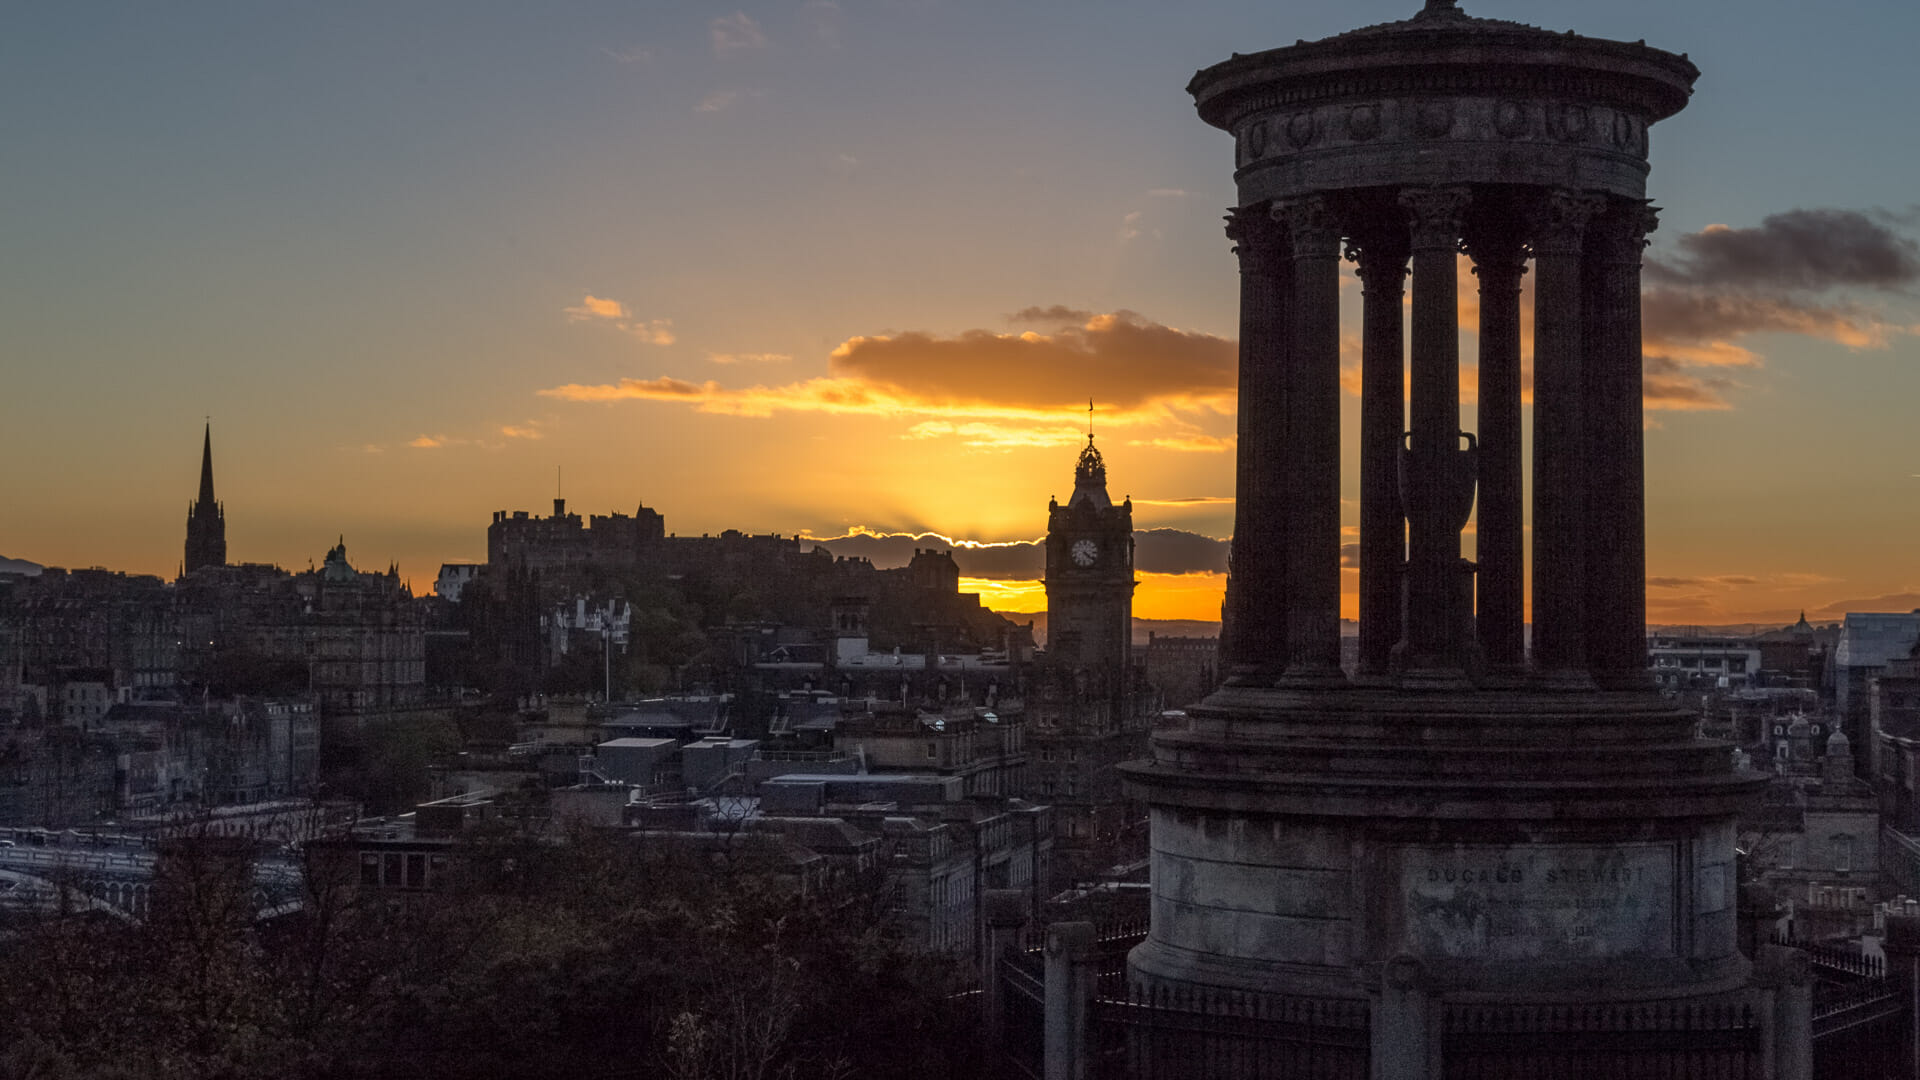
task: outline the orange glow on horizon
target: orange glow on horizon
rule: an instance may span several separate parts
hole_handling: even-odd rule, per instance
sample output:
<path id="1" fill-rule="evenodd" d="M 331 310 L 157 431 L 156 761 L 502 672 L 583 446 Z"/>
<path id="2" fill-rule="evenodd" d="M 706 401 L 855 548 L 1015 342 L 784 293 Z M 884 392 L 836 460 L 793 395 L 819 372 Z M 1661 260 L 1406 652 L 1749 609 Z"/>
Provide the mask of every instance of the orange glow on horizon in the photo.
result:
<path id="1" fill-rule="evenodd" d="M 1138 573 L 1132 613 L 1139 618 L 1218 621 L 1227 575 L 1216 573 L 1163 574 L 1157 573 Z M 1044 581 L 1028 579 L 990 579 L 961 577 L 960 591 L 980 593 L 983 606 L 1006 615 L 1041 613 L 1048 609 Z"/>

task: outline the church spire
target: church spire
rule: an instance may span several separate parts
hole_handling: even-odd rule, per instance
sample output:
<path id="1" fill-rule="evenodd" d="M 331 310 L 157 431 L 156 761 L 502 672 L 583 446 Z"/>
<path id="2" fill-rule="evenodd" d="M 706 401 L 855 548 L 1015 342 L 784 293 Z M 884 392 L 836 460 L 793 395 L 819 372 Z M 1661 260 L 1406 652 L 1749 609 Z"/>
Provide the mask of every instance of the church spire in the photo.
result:
<path id="1" fill-rule="evenodd" d="M 210 436 L 210 421 L 208 421 L 203 434 L 203 454 L 199 486 L 198 501 L 202 503 L 211 504 L 215 502 Z"/>
<path id="2" fill-rule="evenodd" d="M 213 478 L 209 421 L 203 433 L 203 450 L 198 497 L 190 507 L 187 525 L 183 573 L 189 573 L 206 566 L 223 566 L 226 562 L 226 547 L 223 509 L 216 499 Z"/>

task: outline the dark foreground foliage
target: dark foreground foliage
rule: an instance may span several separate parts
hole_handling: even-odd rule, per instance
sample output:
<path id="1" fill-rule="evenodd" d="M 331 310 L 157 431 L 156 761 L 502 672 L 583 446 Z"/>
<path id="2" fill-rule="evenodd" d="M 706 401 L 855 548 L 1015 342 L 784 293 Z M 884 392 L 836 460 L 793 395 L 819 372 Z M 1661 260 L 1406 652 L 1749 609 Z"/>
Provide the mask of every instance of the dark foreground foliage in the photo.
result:
<path id="1" fill-rule="evenodd" d="M 352 852 L 309 852 L 307 900 L 301 913 L 260 923 L 252 916 L 247 859 L 217 845 L 180 845 L 157 874 L 153 913 L 143 924 L 85 911 L 9 916 L 0 941 L 0 1077 L 88 1080 L 128 1078 L 544 1078 L 647 1077 L 716 1080 L 973 1076 L 974 1018 L 952 962 L 914 955 L 884 927 L 888 891 L 878 874 L 855 873 L 800 893 L 789 877 L 759 872 L 756 859 L 666 857 L 643 853 L 623 837 L 586 834 L 562 844 L 509 836 L 478 844 L 456 885 L 433 893 L 398 897 L 359 891 Z"/>

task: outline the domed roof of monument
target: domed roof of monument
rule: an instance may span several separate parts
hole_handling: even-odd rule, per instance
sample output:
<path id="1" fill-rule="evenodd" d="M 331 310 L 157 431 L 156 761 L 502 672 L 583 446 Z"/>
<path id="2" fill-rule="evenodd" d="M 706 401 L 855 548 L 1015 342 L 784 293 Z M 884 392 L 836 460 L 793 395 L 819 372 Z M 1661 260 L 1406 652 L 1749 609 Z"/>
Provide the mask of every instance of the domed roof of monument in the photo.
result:
<path id="1" fill-rule="evenodd" d="M 1242 54 L 1199 71 L 1187 87 L 1207 123 L 1227 127 L 1249 97 L 1300 102 L 1321 97 L 1372 93 L 1355 75 L 1417 68 L 1423 91 L 1443 94 L 1508 93 L 1548 72 L 1577 75 L 1567 86 L 1583 97 L 1617 100 L 1658 121 L 1684 108 L 1699 70 L 1685 56 L 1646 46 L 1645 41 L 1625 42 L 1547 30 L 1520 22 L 1471 16 L 1459 9 L 1457 0 L 1428 0 L 1424 8 L 1407 19 L 1367 26 L 1315 41 L 1297 40 L 1293 45 Z"/>
<path id="2" fill-rule="evenodd" d="M 1323 40 L 1332 41 L 1372 35 L 1415 31 L 1486 32 L 1491 31 L 1520 32 L 1554 37 L 1552 32 L 1521 22 L 1469 16 L 1458 7 L 1458 0 L 1428 0 L 1424 9 L 1407 19 L 1358 28 Z"/>
<path id="3" fill-rule="evenodd" d="M 1831 756 L 1849 755 L 1851 753 L 1850 740 L 1841 729 L 1835 728 L 1832 734 L 1826 742 L 1826 755 Z"/>
<path id="4" fill-rule="evenodd" d="M 1090 433 L 1087 446 L 1081 450 L 1075 470 L 1075 490 L 1068 504 L 1070 508 L 1088 504 L 1100 509 L 1110 509 L 1113 505 L 1106 489 L 1106 471 L 1102 456 L 1094 445 L 1094 438 Z"/>

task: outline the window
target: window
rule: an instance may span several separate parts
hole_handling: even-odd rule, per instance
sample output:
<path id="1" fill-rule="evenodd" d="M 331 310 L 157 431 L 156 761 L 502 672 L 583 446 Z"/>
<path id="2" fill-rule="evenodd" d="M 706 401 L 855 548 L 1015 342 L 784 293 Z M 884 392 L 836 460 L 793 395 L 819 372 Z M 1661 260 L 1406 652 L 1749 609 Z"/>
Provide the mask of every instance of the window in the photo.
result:
<path id="1" fill-rule="evenodd" d="M 1050 748 L 1042 750 L 1041 755 L 1042 762 L 1052 763 L 1055 759 L 1055 751 Z"/>
<path id="2" fill-rule="evenodd" d="M 1831 839 L 1831 846 L 1833 853 L 1834 871 L 1843 873 L 1851 871 L 1853 839 L 1850 835 L 1836 834 Z"/>
<path id="3" fill-rule="evenodd" d="M 931 759 L 936 758 L 938 753 L 936 741 L 929 740 L 926 745 L 926 758 Z"/>

